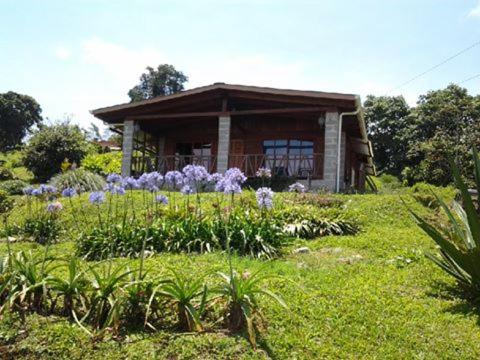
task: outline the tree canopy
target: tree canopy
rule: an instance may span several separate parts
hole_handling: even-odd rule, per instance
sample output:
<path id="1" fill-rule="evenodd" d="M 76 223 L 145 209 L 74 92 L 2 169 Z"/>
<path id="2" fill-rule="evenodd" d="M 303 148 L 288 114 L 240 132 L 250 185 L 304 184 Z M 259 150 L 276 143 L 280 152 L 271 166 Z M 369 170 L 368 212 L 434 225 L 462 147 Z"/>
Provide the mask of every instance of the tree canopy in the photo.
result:
<path id="1" fill-rule="evenodd" d="M 368 96 L 364 104 L 365 116 L 374 149 L 375 163 L 379 171 L 402 177 L 405 182 L 411 183 L 423 181 L 438 185 L 446 185 L 452 182 L 452 176 L 447 162 L 449 157 L 455 160 L 466 177 L 472 173 L 471 155 L 470 153 L 472 146 L 480 146 L 480 96 L 470 96 L 466 89 L 453 84 L 444 89 L 432 91 L 420 96 L 416 107 L 409 108 L 403 97 L 380 97 Z"/>
<path id="2" fill-rule="evenodd" d="M 162 64 L 155 69 L 151 67 L 147 67 L 145 72 L 140 77 L 140 83 L 131 89 L 128 94 L 132 102 L 149 99 L 158 96 L 170 95 L 184 90 L 184 84 L 189 79 L 181 71 L 177 71 L 172 65 L 166 64 Z"/>
<path id="3" fill-rule="evenodd" d="M 11 91 L 6 93 L 0 94 L 0 151 L 6 151 L 14 149 L 20 145 L 23 139 L 31 130 L 34 125 L 39 125 L 42 121 L 40 105 L 30 96 L 19 94 Z"/>

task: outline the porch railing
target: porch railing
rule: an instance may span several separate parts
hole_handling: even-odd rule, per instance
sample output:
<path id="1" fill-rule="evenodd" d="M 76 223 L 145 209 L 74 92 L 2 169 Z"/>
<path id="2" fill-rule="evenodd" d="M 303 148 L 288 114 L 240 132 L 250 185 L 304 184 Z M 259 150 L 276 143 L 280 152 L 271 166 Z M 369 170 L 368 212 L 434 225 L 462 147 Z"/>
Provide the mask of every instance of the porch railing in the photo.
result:
<path id="1" fill-rule="evenodd" d="M 297 155 L 288 154 L 284 155 L 248 154 L 244 155 L 229 155 L 229 167 L 238 167 L 244 172 L 247 177 L 254 177 L 258 169 L 262 167 L 270 169 L 272 174 L 290 176 L 298 178 L 322 178 L 323 172 L 323 154 Z"/>
<path id="2" fill-rule="evenodd" d="M 249 177 L 254 177 L 258 169 L 262 167 L 270 169 L 272 174 L 314 179 L 322 178 L 323 172 L 323 164 L 324 158 L 323 154 L 300 155 L 275 155 L 257 154 L 235 155 L 231 154 L 229 157 L 229 167 L 238 167 Z M 136 157 L 132 158 L 132 170 L 133 174 L 137 175 L 147 171 L 152 171 L 156 170 L 162 173 L 174 170 L 182 170 L 184 166 L 189 164 L 202 165 L 211 173 L 216 171 L 217 159 L 217 155 L 166 155 L 157 157 Z"/>

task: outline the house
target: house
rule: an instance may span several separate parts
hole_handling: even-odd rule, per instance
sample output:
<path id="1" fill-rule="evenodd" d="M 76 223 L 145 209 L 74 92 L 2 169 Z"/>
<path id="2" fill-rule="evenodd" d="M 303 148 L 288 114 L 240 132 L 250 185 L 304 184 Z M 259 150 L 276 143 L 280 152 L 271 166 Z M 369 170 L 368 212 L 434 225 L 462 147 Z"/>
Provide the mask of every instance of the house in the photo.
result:
<path id="1" fill-rule="evenodd" d="M 366 175 L 374 173 L 371 145 L 368 140 L 359 97 L 355 95 L 314 91 L 287 90 L 272 88 L 215 83 L 174 94 L 142 101 L 112 106 L 93 110 L 92 114 L 106 123 L 115 131 L 123 134 L 123 145 L 122 176 L 156 170 L 162 172 L 178 170 L 191 163 L 204 165 L 209 171 L 223 172 L 230 167 L 239 167 L 248 176 L 254 176 L 259 167 L 268 167 L 274 174 L 291 176 L 310 183 L 312 187 L 325 187 L 332 191 L 340 191 L 351 188 L 363 190 Z"/>

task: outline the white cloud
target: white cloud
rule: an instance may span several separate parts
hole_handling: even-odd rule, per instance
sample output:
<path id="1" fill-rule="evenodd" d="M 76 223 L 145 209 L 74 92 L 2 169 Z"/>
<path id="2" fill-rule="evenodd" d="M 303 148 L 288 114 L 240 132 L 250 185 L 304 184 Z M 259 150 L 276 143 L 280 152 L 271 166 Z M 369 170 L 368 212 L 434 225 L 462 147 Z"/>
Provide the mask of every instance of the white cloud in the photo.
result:
<path id="1" fill-rule="evenodd" d="M 62 47 L 58 47 L 60 48 L 55 49 L 54 56 L 55 54 L 55 57 L 61 60 L 68 60 L 71 56 L 71 52 L 69 49 Z"/>
<path id="2" fill-rule="evenodd" d="M 469 12 L 468 17 L 480 17 L 480 1 L 479 1 L 476 7 L 475 7 Z"/>

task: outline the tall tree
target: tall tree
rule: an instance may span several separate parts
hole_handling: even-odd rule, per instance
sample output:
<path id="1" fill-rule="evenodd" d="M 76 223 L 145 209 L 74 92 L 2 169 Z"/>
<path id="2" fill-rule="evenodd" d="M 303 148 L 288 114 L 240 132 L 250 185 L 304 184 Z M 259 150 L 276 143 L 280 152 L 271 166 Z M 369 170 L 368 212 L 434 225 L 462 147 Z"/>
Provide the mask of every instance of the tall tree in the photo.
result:
<path id="1" fill-rule="evenodd" d="M 377 97 L 369 95 L 364 103 L 364 112 L 370 139 L 371 139 L 377 168 L 380 172 L 385 172 L 397 176 L 399 176 L 407 162 L 407 145 L 406 138 L 408 128 L 411 124 L 410 109 L 404 98 L 401 96 L 392 97 L 384 96 Z"/>
<path id="2" fill-rule="evenodd" d="M 452 83 L 447 88 L 428 92 L 426 95 L 420 95 L 417 107 L 412 111 L 413 124 L 410 131 L 410 140 L 408 156 L 410 162 L 415 165 L 411 168 L 411 181 L 425 181 L 439 185 L 446 185 L 452 182 L 452 178 L 447 158 L 452 157 L 466 176 L 472 173 L 472 167 L 470 151 L 472 146 L 480 147 L 480 96 L 471 96 L 466 89 Z"/>
<path id="3" fill-rule="evenodd" d="M 148 99 L 158 96 L 163 96 L 173 94 L 184 90 L 184 84 L 189 79 L 181 71 L 177 71 L 172 65 L 167 64 L 163 64 L 154 69 L 151 67 L 146 67 L 146 72 L 141 75 L 140 79 L 140 83 L 131 89 L 128 94 L 132 102 Z"/>
<path id="4" fill-rule="evenodd" d="M 21 144 L 22 140 L 31 130 L 34 125 L 40 125 L 42 120 L 41 113 L 41 107 L 32 97 L 20 94 L 11 91 L 6 93 L 0 94 L 0 151 L 6 151 L 14 149 Z"/>

